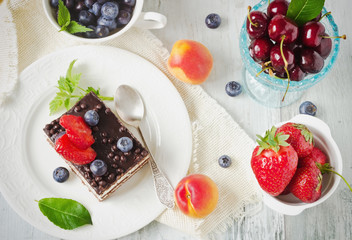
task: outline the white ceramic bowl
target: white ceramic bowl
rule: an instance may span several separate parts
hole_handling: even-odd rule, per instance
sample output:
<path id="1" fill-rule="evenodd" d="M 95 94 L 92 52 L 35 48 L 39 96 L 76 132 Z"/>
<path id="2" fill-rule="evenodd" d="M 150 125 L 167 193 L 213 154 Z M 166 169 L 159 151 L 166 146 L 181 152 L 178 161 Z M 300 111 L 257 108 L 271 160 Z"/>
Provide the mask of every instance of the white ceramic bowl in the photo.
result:
<path id="1" fill-rule="evenodd" d="M 159 13 L 153 12 L 142 12 L 143 5 L 145 0 L 136 0 L 136 4 L 134 8 L 130 22 L 125 26 L 121 29 L 114 32 L 106 37 L 100 38 L 86 38 L 74 35 L 64 31 L 60 32 L 73 40 L 77 40 L 85 42 L 94 43 L 106 41 L 120 36 L 133 26 L 142 28 L 147 29 L 159 29 L 164 27 L 167 23 L 167 18 L 163 15 Z M 54 10 L 50 5 L 49 0 L 42 0 L 43 9 L 48 19 L 53 26 L 59 31 L 61 28 L 57 22 L 56 18 L 56 14 Z"/>
<path id="2" fill-rule="evenodd" d="M 315 117 L 301 114 L 296 116 L 289 121 L 275 124 L 276 128 L 288 122 L 300 123 L 306 125 L 313 134 L 315 146 L 319 148 L 327 155 L 328 161 L 335 171 L 341 174 L 343 165 L 341 154 L 339 149 L 333 138 L 332 138 L 330 129 L 326 123 Z M 297 215 L 306 209 L 320 204 L 330 197 L 336 189 L 340 181 L 340 177 L 332 173 L 327 173 L 323 175 L 323 181 L 321 197 L 316 202 L 310 203 L 305 203 L 298 199 L 291 193 L 287 195 L 274 197 L 264 192 L 264 202 L 267 206 L 276 211 L 286 215 Z"/>

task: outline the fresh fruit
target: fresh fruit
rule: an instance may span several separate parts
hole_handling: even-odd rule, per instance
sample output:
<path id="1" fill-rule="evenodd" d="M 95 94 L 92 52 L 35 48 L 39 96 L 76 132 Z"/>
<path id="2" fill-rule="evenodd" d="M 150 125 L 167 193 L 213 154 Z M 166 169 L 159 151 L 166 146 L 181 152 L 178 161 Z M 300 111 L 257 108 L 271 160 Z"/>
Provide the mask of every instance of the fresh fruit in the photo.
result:
<path id="1" fill-rule="evenodd" d="M 95 2 L 95 0 L 84 0 L 84 3 L 87 8 L 92 8 L 92 7 Z"/>
<path id="2" fill-rule="evenodd" d="M 100 16 L 98 20 L 97 21 L 98 26 L 100 25 L 105 26 L 109 28 L 109 31 L 115 30 L 117 28 L 117 24 L 116 19 L 110 19 L 103 16 Z"/>
<path id="3" fill-rule="evenodd" d="M 295 57 L 293 53 L 288 47 L 284 46 L 283 45 L 281 54 L 280 44 L 276 44 L 271 48 L 270 57 L 271 64 L 275 71 L 282 73 L 285 72 L 285 62 L 282 56 L 282 54 L 283 52 L 283 54 L 287 62 L 287 69 L 288 71 L 294 68 L 295 61 Z"/>
<path id="4" fill-rule="evenodd" d="M 275 134 L 284 134 L 289 136 L 287 140 L 286 140 L 294 149 L 297 153 L 298 157 L 301 158 L 308 156 L 312 152 L 313 148 L 313 135 L 310 131 L 305 125 L 288 122 L 277 129 L 277 133 Z"/>
<path id="5" fill-rule="evenodd" d="M 195 218 L 203 218 L 213 212 L 216 207 L 218 201 L 219 195 L 218 189 L 215 183 L 212 179 L 205 175 L 199 174 L 192 174 L 182 179 L 177 185 L 175 189 L 174 195 L 175 201 L 179 209 L 186 215 Z"/>
<path id="6" fill-rule="evenodd" d="M 304 78 L 307 74 L 303 71 L 302 70 L 297 64 L 295 67 L 294 65 L 294 68 L 289 71 L 290 80 L 293 81 L 300 81 L 304 79 Z"/>
<path id="7" fill-rule="evenodd" d="M 250 39 L 254 39 L 263 37 L 267 35 L 268 22 L 268 18 L 266 14 L 262 12 L 258 11 L 256 11 L 250 12 L 251 8 L 252 7 L 248 7 L 248 15 L 246 25 L 247 33 Z"/>
<path id="8" fill-rule="evenodd" d="M 242 90 L 241 84 L 235 81 L 231 81 L 227 83 L 225 87 L 225 90 L 228 95 L 232 97 L 239 96 L 237 95 L 241 94 Z"/>
<path id="9" fill-rule="evenodd" d="M 95 35 L 99 37 L 103 37 L 108 36 L 109 32 L 110 32 L 108 27 L 106 26 L 98 25 L 95 29 Z"/>
<path id="10" fill-rule="evenodd" d="M 300 67 L 304 72 L 311 73 L 316 73 L 320 72 L 324 65 L 324 59 L 316 52 L 313 49 L 309 48 L 303 48 L 300 52 L 300 58 L 298 59 L 298 63 Z"/>
<path id="11" fill-rule="evenodd" d="M 75 0 L 64 0 L 64 2 L 65 6 L 69 9 L 74 7 Z"/>
<path id="12" fill-rule="evenodd" d="M 66 168 L 62 167 L 60 167 L 56 168 L 53 172 L 53 176 L 54 180 L 60 183 L 65 182 L 69 177 L 69 172 Z"/>
<path id="13" fill-rule="evenodd" d="M 83 118 L 79 116 L 69 115 L 63 115 L 60 119 L 60 125 L 66 129 L 66 134 L 72 143 L 78 148 L 83 150 L 86 149 L 92 145 L 95 141 L 92 135 L 92 131 L 88 125 L 85 122 Z"/>
<path id="14" fill-rule="evenodd" d="M 264 137 L 257 135 L 257 141 L 259 145 L 254 149 L 251 160 L 251 167 L 261 188 L 272 196 L 277 196 L 282 193 L 293 177 L 297 168 L 298 160 L 298 156 L 293 147 L 285 141 L 291 136 L 281 133 L 275 134 L 277 129 L 273 126 L 272 129 L 267 131 Z"/>
<path id="15" fill-rule="evenodd" d="M 80 23 L 86 26 L 94 24 L 95 19 L 96 21 L 94 14 L 86 10 L 83 10 L 79 12 L 79 16 L 78 18 Z"/>
<path id="16" fill-rule="evenodd" d="M 302 26 L 301 35 L 301 40 L 304 46 L 311 47 L 313 48 L 319 46 L 322 39 L 322 37 L 325 31 L 325 28 L 323 24 L 319 22 L 313 21 L 307 23 Z"/>
<path id="17" fill-rule="evenodd" d="M 113 2 L 107 2 L 103 4 L 101 8 L 101 12 L 102 16 L 103 16 L 108 19 L 115 19 L 117 16 L 119 12 L 119 7 L 117 3 Z"/>
<path id="18" fill-rule="evenodd" d="M 131 19 L 132 16 L 131 13 L 125 10 L 120 10 L 118 15 L 117 18 L 117 23 L 118 27 L 124 26 L 124 25 L 128 24 L 128 23 Z"/>
<path id="19" fill-rule="evenodd" d="M 84 150 L 77 148 L 70 140 L 67 134 L 65 134 L 57 140 L 55 144 L 55 150 L 66 159 L 66 160 L 78 165 L 82 165 L 87 164 L 91 162 L 95 159 L 96 156 L 96 152 L 90 147 Z"/>
<path id="20" fill-rule="evenodd" d="M 136 2 L 136 0 L 122 0 L 122 4 L 123 2 L 124 4 L 132 7 L 135 6 Z"/>
<path id="21" fill-rule="evenodd" d="M 332 49 L 332 42 L 331 38 L 322 38 L 320 45 L 314 48 L 314 52 L 315 51 L 320 54 L 320 56 L 324 59 L 326 59 L 329 55 Z M 328 36 L 325 32 L 324 35 L 324 36 Z"/>
<path id="22" fill-rule="evenodd" d="M 298 168 L 289 186 L 291 193 L 302 201 L 306 203 L 310 203 L 314 202 L 319 199 L 321 195 L 322 181 L 322 175 L 318 167 L 314 166 L 305 166 L 307 167 Z"/>
<path id="23" fill-rule="evenodd" d="M 97 159 L 92 162 L 91 161 L 90 168 L 90 169 L 93 174 L 93 175 L 98 176 L 103 176 L 107 171 L 107 164 L 103 161 L 99 159 Z"/>
<path id="24" fill-rule="evenodd" d="M 80 12 L 82 10 L 86 10 L 87 8 L 84 2 L 83 1 L 80 1 L 76 2 L 74 9 L 76 12 Z"/>
<path id="25" fill-rule="evenodd" d="M 271 2 L 270 3 L 267 9 L 267 14 L 269 18 L 273 18 L 276 15 L 280 14 L 285 16 L 287 12 L 289 4 L 286 0 L 275 0 Z"/>
<path id="26" fill-rule="evenodd" d="M 326 163 L 327 159 L 326 155 L 318 148 L 316 147 L 314 147 L 310 155 L 307 156 L 303 158 L 299 159 L 298 163 L 298 167 L 315 166 L 316 168 L 316 163 L 323 165 Z"/>
<path id="27" fill-rule="evenodd" d="M 228 168 L 231 165 L 232 161 L 230 157 L 226 155 L 222 155 L 224 156 L 221 156 L 218 160 L 220 166 L 224 168 Z"/>
<path id="28" fill-rule="evenodd" d="M 267 38 L 259 38 L 252 41 L 249 47 L 249 52 L 251 56 L 255 61 L 260 63 L 265 61 L 269 59 L 270 57 L 270 51 L 274 44 Z"/>
<path id="29" fill-rule="evenodd" d="M 206 17 L 205 22 L 206 26 L 209 28 L 214 29 L 219 27 L 221 23 L 221 18 L 218 14 L 214 13 L 210 14 Z"/>
<path id="30" fill-rule="evenodd" d="M 58 7 L 59 1 L 60 0 L 50 0 L 50 3 L 51 7 L 56 8 Z"/>
<path id="31" fill-rule="evenodd" d="M 288 44 L 292 43 L 297 40 L 299 32 L 298 30 L 298 26 L 293 21 L 286 17 L 282 15 L 275 15 L 271 20 L 268 27 L 268 32 L 270 39 L 271 39 L 276 42 L 280 42 L 283 35 L 284 37 L 285 35 L 284 44 Z"/>
<path id="32" fill-rule="evenodd" d="M 131 138 L 127 137 L 122 137 L 118 139 L 117 143 L 117 147 L 120 151 L 125 152 L 129 152 L 133 147 L 133 142 Z"/>
<path id="33" fill-rule="evenodd" d="M 85 113 L 84 118 L 85 122 L 90 126 L 96 126 L 99 122 L 99 113 L 98 115 L 97 111 L 93 110 L 89 110 Z"/>
<path id="34" fill-rule="evenodd" d="M 199 84 L 205 81 L 208 77 L 212 69 L 213 65 L 213 59 L 211 54 L 207 48 L 202 44 L 198 42 L 190 40 L 179 40 L 174 44 L 169 58 L 167 64 L 169 72 L 177 78 L 182 81 L 188 83 L 195 84 Z"/>
<path id="35" fill-rule="evenodd" d="M 101 15 L 101 9 L 102 5 L 97 2 L 96 2 L 91 6 L 93 7 L 89 10 L 97 17 L 100 17 Z"/>
<path id="36" fill-rule="evenodd" d="M 317 107 L 313 103 L 309 101 L 306 101 L 304 102 L 300 105 L 299 110 L 300 114 L 305 114 L 309 115 L 314 116 L 316 115 Z"/>

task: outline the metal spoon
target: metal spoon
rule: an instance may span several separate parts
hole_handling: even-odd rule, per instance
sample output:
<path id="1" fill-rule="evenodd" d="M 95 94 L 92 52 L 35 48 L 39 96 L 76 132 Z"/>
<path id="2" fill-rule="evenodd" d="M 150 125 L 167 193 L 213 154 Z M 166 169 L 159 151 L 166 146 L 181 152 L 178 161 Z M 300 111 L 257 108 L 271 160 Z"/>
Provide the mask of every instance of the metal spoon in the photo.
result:
<path id="1" fill-rule="evenodd" d="M 173 196 L 174 191 L 173 188 L 167 179 L 158 167 L 151 152 L 149 150 L 147 143 L 144 138 L 142 132 L 140 128 L 140 124 L 144 116 L 145 112 L 144 103 L 141 97 L 137 91 L 133 88 L 127 85 L 120 85 L 116 90 L 114 98 L 114 102 L 116 110 L 122 121 L 130 125 L 135 127 L 139 132 L 141 136 L 145 146 L 148 150 L 151 156 L 149 162 L 152 170 L 154 182 L 155 189 L 160 202 L 168 208 L 173 208 L 175 204 Z"/>

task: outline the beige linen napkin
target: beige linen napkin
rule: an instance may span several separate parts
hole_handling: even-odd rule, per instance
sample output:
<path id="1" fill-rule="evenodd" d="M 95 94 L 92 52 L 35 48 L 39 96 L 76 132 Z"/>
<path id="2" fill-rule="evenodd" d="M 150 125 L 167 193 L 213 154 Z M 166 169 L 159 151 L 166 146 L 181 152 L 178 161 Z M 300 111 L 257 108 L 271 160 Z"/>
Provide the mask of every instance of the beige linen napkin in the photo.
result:
<path id="1" fill-rule="evenodd" d="M 160 41 L 148 31 L 132 28 L 119 38 L 100 44 L 122 48 L 140 55 L 151 62 L 167 75 L 179 92 L 187 108 L 193 128 L 193 155 L 188 174 L 195 173 L 207 174 L 218 185 L 220 198 L 216 210 L 204 219 L 193 219 L 184 215 L 176 208 L 172 210 L 167 210 L 158 217 L 157 221 L 191 234 L 199 236 L 203 236 L 214 230 L 225 230 L 228 223 L 232 224 L 233 219 L 238 219 L 246 215 L 244 206 L 257 203 L 262 199 L 249 163 L 254 143 L 225 110 L 200 87 L 182 83 L 168 73 L 166 63 L 169 54 Z M 41 0 L 21 1 L 16 0 L 8 3 L 16 26 L 18 43 L 18 70 L 21 71 L 30 64 L 44 55 L 63 48 L 80 44 L 59 33 L 48 21 L 42 10 Z M 232 159 L 232 164 L 228 169 L 221 168 L 218 164 L 218 158 L 224 154 L 229 155 Z M 14 83 L 16 78 L 13 74 L 8 76 L 9 85 L 1 89 L 2 92 L 11 92 Z M 4 34 L 11 37 L 11 41 L 16 41 L 16 36 L 12 36 L 14 28 Z M 10 59 L 11 63 L 16 63 L 16 54 L 11 54 Z M 11 22 L 7 21 L 6 28 L 12 28 Z M 4 36 L 0 28 L 0 38 Z"/>

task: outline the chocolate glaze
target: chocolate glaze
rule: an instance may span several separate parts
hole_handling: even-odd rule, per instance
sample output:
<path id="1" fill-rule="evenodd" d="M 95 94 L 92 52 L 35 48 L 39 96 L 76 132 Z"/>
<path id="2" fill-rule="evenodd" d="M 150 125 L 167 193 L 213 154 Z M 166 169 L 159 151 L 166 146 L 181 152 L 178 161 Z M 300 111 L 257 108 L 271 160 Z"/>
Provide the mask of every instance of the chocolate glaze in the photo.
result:
<path id="1" fill-rule="evenodd" d="M 122 176 L 123 174 L 128 173 L 130 169 L 136 165 L 149 154 L 145 148 L 141 144 L 131 133 L 118 119 L 108 107 L 92 92 L 90 92 L 73 106 L 70 110 L 63 114 L 79 116 L 83 117 L 86 112 L 93 109 L 98 112 L 100 118 L 98 124 L 92 128 L 92 134 L 96 142 L 91 146 L 97 153 L 96 159 L 100 159 L 106 162 L 108 169 L 107 173 L 103 176 L 99 177 L 93 175 L 89 168 L 90 164 L 80 165 L 72 164 L 78 171 L 88 182 L 97 194 L 100 195 Z M 54 145 L 55 143 L 55 137 L 61 132 L 65 130 L 59 123 L 60 117 L 45 126 L 44 131 Z M 125 153 L 121 152 L 116 146 L 117 140 L 122 137 L 130 137 L 133 141 L 133 147 L 130 152 Z"/>

